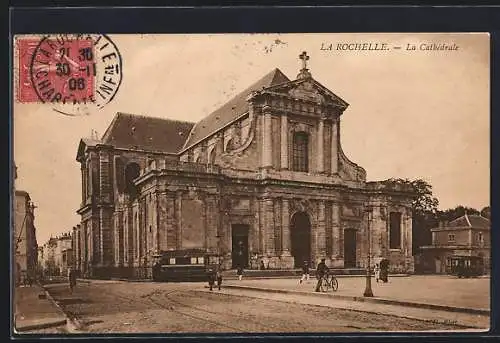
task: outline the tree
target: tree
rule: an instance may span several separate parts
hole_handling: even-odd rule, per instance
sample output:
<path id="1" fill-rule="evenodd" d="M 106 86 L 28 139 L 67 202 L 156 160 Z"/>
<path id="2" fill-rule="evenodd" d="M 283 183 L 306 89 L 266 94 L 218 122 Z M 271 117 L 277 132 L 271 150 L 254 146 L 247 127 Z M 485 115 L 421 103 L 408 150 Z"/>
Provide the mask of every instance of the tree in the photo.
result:
<path id="1" fill-rule="evenodd" d="M 491 210 L 490 206 L 487 206 L 483 208 L 480 212 L 481 216 L 485 217 L 486 218 L 491 219 Z"/>
<path id="2" fill-rule="evenodd" d="M 418 253 L 422 245 L 430 245 L 432 242 L 432 237 L 430 229 L 438 225 L 436 215 L 438 211 L 439 200 L 433 196 L 432 187 L 427 181 L 420 179 L 411 180 L 398 178 L 399 179 L 389 179 L 384 182 L 391 184 L 397 184 L 410 186 L 414 193 L 414 197 L 412 201 L 412 248 L 413 254 Z"/>
<path id="3" fill-rule="evenodd" d="M 407 179 L 389 179 L 385 181 L 386 183 L 410 185 L 415 194 L 412 204 L 413 214 L 420 215 L 436 214 L 439 203 L 438 199 L 434 197 L 432 191 L 432 187 L 429 183 L 424 180 L 420 179 L 411 180 Z"/>
<path id="4" fill-rule="evenodd" d="M 466 206 L 459 205 L 457 207 L 443 211 L 438 211 L 437 215 L 437 219 L 440 221 L 445 221 L 447 222 L 452 221 L 460 217 L 465 215 L 466 213 L 470 215 L 479 215 L 480 213 L 478 210 L 470 207 L 464 207 Z"/>

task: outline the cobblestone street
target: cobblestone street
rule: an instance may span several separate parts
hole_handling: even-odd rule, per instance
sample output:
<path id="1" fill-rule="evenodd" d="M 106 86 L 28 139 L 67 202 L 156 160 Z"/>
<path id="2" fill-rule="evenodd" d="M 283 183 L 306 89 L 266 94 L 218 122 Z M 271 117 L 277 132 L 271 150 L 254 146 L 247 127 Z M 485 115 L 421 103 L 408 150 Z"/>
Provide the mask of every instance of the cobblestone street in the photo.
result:
<path id="1" fill-rule="evenodd" d="M 288 302 L 239 295 L 225 290 L 209 292 L 202 283 L 162 283 L 103 281 L 94 281 L 90 283 L 80 283 L 72 295 L 63 284 L 50 285 L 48 289 L 50 293 L 70 317 L 77 320 L 79 331 L 95 333 L 180 333 L 227 332 L 231 333 L 258 332 L 266 333 L 287 332 L 342 332 L 365 331 L 388 331 L 457 330 L 463 327 L 444 322 L 427 322 L 388 315 Z"/>

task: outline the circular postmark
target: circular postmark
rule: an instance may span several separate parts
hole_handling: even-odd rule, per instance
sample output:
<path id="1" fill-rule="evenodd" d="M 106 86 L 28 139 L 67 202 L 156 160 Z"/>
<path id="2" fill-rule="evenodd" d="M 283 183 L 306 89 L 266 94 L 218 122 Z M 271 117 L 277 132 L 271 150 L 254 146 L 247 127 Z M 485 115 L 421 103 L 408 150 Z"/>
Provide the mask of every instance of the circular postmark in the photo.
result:
<path id="1" fill-rule="evenodd" d="M 119 89 L 123 78 L 122 59 L 119 51 L 114 43 L 107 35 L 99 34 L 61 34 L 43 36 L 38 42 L 32 54 L 29 69 L 29 74 L 31 86 L 39 102 L 50 103 L 57 112 L 68 115 L 76 115 L 89 114 L 92 108 L 99 109 L 112 101 Z"/>

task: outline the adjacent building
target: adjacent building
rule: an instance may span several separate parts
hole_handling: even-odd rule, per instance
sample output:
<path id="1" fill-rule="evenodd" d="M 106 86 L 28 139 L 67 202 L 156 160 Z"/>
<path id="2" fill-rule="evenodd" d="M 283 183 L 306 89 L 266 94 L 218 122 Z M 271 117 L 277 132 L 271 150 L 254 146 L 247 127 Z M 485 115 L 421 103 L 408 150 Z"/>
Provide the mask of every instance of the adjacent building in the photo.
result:
<path id="1" fill-rule="evenodd" d="M 432 235 L 432 245 L 422 247 L 422 261 L 424 271 L 441 274 L 446 272 L 450 262 L 450 257 L 457 256 L 478 256 L 483 258 L 486 273 L 490 270 L 490 241 L 490 232 L 491 224 L 489 219 L 478 215 L 470 215 L 466 214 L 450 222 L 441 222 L 437 228 L 431 229 Z"/>
<path id="2" fill-rule="evenodd" d="M 35 207 L 28 193 L 21 190 L 16 190 L 14 198 L 14 211 L 13 226 L 14 226 L 12 243 L 13 241 L 14 261 L 14 279 L 18 283 L 29 277 L 34 278 L 35 276 L 38 258 L 38 247 L 36 237 L 36 231 L 34 223 L 34 211 Z"/>
<path id="3" fill-rule="evenodd" d="M 330 266 L 341 268 L 366 268 L 368 255 L 390 259 L 392 272 L 413 272 L 411 190 L 402 185 L 385 182 L 367 182 L 365 170 L 347 157 L 341 146 L 341 119 L 349 104 L 313 78 L 306 63 L 309 57 L 303 52 L 301 70 L 295 80 L 291 80 L 278 69 L 273 70 L 218 109 L 197 123 L 118 113 L 100 139 L 81 139 L 76 158 L 81 168 L 82 196 L 81 205 L 77 212 L 81 217 L 81 224 L 74 229 L 76 265 L 84 274 L 94 276 L 137 276 L 143 268 L 151 266 L 154 254 L 162 251 L 195 248 L 223 256 L 225 268 L 235 267 L 235 251 L 244 250 L 244 265 L 250 265 L 250 259 L 273 268 L 291 268 L 302 265 L 304 260 L 314 263 L 324 257 Z"/>
<path id="4" fill-rule="evenodd" d="M 69 268 L 74 266 L 73 246 L 72 239 L 72 234 L 69 232 L 55 237 L 51 237 L 43 246 L 43 258 L 40 262 L 45 275 L 66 275 Z"/>

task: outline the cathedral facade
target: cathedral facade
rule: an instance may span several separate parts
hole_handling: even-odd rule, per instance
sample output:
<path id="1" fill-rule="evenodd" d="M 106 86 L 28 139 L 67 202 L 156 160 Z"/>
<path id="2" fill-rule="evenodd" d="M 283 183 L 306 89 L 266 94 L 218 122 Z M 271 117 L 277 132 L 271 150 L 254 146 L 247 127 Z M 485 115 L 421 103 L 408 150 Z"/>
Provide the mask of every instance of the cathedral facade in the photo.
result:
<path id="1" fill-rule="evenodd" d="M 76 265 L 82 273 L 92 276 L 110 276 L 148 277 L 141 272 L 150 268 L 155 254 L 161 251 L 198 248 L 223 256 L 224 268 L 233 268 L 236 251 L 244 251 L 244 262 L 248 269 L 263 263 L 270 268 L 285 269 L 300 266 L 306 261 L 313 263 L 324 257 L 330 266 L 340 268 L 366 268 L 368 258 L 388 258 L 393 272 L 413 272 L 411 191 L 389 182 L 367 182 L 365 170 L 347 158 L 340 144 L 340 122 L 348 104 L 313 78 L 306 65 L 306 55 L 302 54 L 303 65 L 296 79 L 291 81 L 278 68 L 272 71 L 208 116 L 196 123 L 178 121 L 118 113 L 101 139 L 81 139 L 76 159 L 81 164 L 82 182 L 81 224 L 75 228 Z"/>

